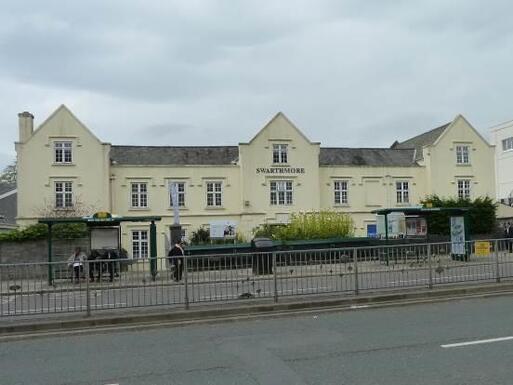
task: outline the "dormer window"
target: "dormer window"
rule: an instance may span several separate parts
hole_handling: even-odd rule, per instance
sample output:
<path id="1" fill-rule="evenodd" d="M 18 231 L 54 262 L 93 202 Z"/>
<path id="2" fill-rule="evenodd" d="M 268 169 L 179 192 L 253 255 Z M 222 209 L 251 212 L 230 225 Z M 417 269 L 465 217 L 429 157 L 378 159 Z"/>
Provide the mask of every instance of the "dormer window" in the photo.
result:
<path id="1" fill-rule="evenodd" d="M 58 164 L 72 164 L 72 141 L 59 141 L 54 143 L 54 152 L 55 156 L 53 161 Z"/>
<path id="2" fill-rule="evenodd" d="M 463 145 L 459 145 L 457 146 L 456 147 L 456 156 L 457 164 L 468 164 L 470 163 L 469 156 L 469 146 Z"/>
<path id="3" fill-rule="evenodd" d="M 285 144 L 274 144 L 273 147 L 273 163 L 278 164 L 286 164 L 287 162 L 287 145 Z"/>

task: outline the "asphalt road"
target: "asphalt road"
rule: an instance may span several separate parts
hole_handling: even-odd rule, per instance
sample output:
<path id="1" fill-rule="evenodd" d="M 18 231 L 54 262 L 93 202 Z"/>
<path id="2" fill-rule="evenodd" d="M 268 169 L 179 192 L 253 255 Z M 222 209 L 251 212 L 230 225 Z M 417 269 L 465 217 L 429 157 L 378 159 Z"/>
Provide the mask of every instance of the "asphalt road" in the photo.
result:
<path id="1" fill-rule="evenodd" d="M 418 384 L 435 385 L 510 384 L 513 374 L 513 297 L 496 297 L 427 304 L 329 313 L 307 314 L 275 319 L 243 320 L 228 323 L 133 331 L 110 332 L 106 334 L 53 337 L 12 342 L 0 342 L 0 383 L 12 385 L 32 385 L 45 384 L 60 385 L 109 384 L 132 385 L 191 384 L 296 384 L 407 385 Z"/>

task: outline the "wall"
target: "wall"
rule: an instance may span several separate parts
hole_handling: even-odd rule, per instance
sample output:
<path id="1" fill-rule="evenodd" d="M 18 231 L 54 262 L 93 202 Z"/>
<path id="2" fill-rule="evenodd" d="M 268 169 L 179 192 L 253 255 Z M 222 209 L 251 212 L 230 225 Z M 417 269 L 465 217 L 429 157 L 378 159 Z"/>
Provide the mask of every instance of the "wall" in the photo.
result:
<path id="1" fill-rule="evenodd" d="M 495 159 L 496 163 L 495 167 L 496 173 L 496 195 L 497 199 L 505 199 L 511 197 L 513 198 L 513 150 L 504 151 L 503 149 L 502 140 L 508 138 L 513 137 L 513 121 L 511 121 L 492 128 L 491 131 L 492 142 L 495 146 Z"/>
<path id="2" fill-rule="evenodd" d="M 0 264 L 33 263 L 48 262 L 48 246 L 46 240 L 32 240 L 34 241 L 12 242 L 0 242 Z M 81 247 L 84 252 L 89 253 L 89 239 L 75 239 L 71 240 L 54 240 L 52 246 L 53 250 L 52 255 L 53 255 L 52 262 L 66 262 L 76 247 Z M 46 281 L 47 273 L 47 265 L 40 265 L 15 270 L 4 267 L 0 268 L 0 277 L 3 279 L 16 279 L 38 278 Z M 67 267 L 67 262 L 61 266 Z"/>
<path id="3" fill-rule="evenodd" d="M 426 171 L 424 167 L 337 167 L 333 166 L 329 167 L 323 166 L 320 170 L 320 191 L 321 209 L 340 211 L 351 215 L 355 224 L 355 236 L 366 236 L 366 225 L 376 223 L 375 215 L 371 211 L 382 208 L 417 206 L 424 196 Z M 332 183 L 336 180 L 348 180 L 348 204 L 334 205 L 334 188 Z M 399 180 L 409 182 L 409 203 L 397 204 L 396 184 Z"/>
<path id="4" fill-rule="evenodd" d="M 481 196 L 495 197 L 494 152 L 494 147 L 488 144 L 472 127 L 463 117 L 459 116 L 453 122 L 439 138 L 437 142 L 424 150 L 424 156 L 429 158 L 430 189 L 427 193 L 436 194 L 442 197 L 458 197 L 457 184 L 457 179 L 471 179 L 471 198 L 474 199 Z M 464 165 L 456 163 L 456 144 L 470 145 L 470 164 Z"/>
<path id="5" fill-rule="evenodd" d="M 60 106 L 25 142 L 16 144 L 18 160 L 18 175 L 17 186 L 18 204 L 17 223 L 23 226 L 34 222 L 40 214 L 41 210 L 54 205 L 54 181 L 73 181 L 73 197 L 82 201 L 84 206 L 94 207 L 98 211 L 105 210 L 110 212 L 109 155 L 110 145 L 101 143 L 66 107 Z M 73 164 L 54 164 L 54 144 L 56 140 L 72 141 Z"/>

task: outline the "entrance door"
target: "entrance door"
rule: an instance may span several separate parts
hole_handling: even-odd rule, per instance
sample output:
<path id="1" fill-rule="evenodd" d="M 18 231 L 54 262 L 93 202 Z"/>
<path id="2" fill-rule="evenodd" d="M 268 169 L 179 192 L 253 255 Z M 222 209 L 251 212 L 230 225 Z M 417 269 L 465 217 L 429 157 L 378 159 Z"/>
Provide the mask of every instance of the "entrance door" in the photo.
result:
<path id="1" fill-rule="evenodd" d="M 377 235 L 377 225 L 375 224 L 367 224 L 367 237 L 375 238 Z"/>

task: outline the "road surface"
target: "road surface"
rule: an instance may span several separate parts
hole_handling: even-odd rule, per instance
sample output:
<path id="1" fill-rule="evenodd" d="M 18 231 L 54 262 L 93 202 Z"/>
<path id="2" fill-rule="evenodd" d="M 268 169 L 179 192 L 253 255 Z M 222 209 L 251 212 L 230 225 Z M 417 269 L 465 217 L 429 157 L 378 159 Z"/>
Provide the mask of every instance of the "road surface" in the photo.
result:
<path id="1" fill-rule="evenodd" d="M 47 384 L 57 385 L 114 384 L 124 385 L 203 384 L 290 384 L 413 385 L 511 384 L 513 375 L 513 297 L 496 297 L 429 304 L 327 313 L 311 313 L 275 319 L 245 320 L 220 324 L 165 327 L 159 329 L 110 332 L 105 334 L 55 337 L 0 343 L 0 375 L 2 384 L 30 385 Z"/>

